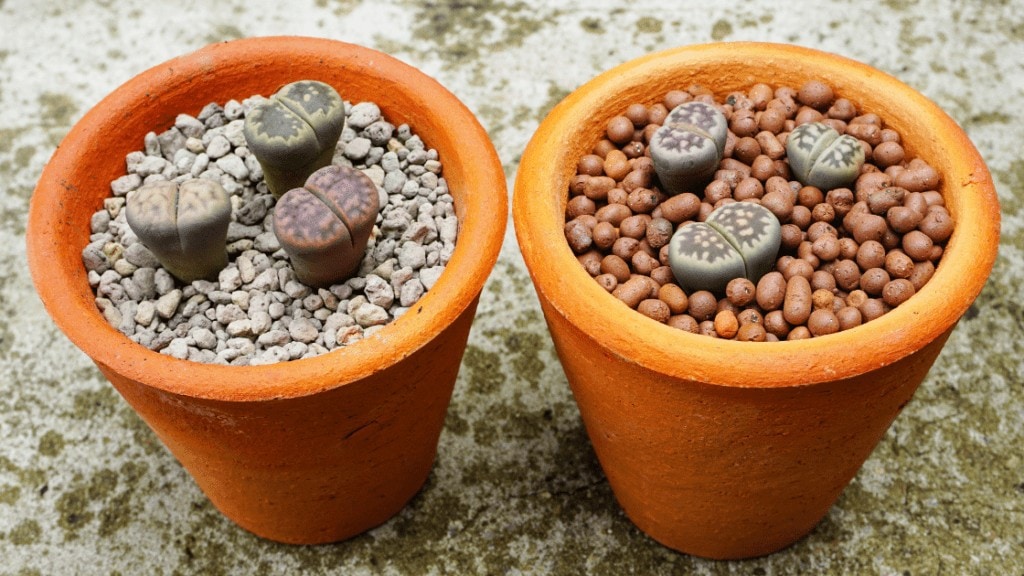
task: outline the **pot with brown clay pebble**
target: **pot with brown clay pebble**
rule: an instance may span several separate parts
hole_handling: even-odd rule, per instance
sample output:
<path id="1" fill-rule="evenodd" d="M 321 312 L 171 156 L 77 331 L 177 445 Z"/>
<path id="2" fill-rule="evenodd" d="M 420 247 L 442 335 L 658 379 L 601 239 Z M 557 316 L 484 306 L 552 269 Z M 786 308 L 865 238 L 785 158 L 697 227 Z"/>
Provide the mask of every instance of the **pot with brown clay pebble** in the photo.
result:
<path id="1" fill-rule="evenodd" d="M 999 213 L 993 185 L 981 158 L 960 128 L 931 102 L 894 78 L 862 64 L 819 51 L 773 44 L 732 43 L 686 47 L 643 57 L 594 78 L 551 111 L 525 150 L 517 175 L 513 211 L 517 237 L 561 361 L 597 455 L 620 505 L 641 530 L 675 550 L 713 558 L 741 558 L 767 554 L 797 541 L 821 519 L 919 385 L 955 325 L 981 290 L 993 263 L 998 243 Z M 686 179 L 659 169 L 658 146 L 666 143 L 676 153 L 716 148 L 708 127 L 676 129 L 673 140 L 657 140 L 659 127 L 643 126 L 645 107 L 649 124 L 690 101 L 709 106 L 725 117 L 727 133 L 717 170 Z M 716 228 L 715 211 L 756 204 L 778 222 L 777 253 L 768 269 L 751 276 L 736 239 Z M 608 293 L 609 279 L 579 265 L 564 232 L 572 197 L 592 198 L 602 230 L 598 255 L 617 254 L 627 268 L 614 270 L 627 283 Z M 638 273 L 632 259 L 637 252 L 658 260 L 662 270 L 687 253 L 695 262 L 671 267 L 672 275 Z M 647 162 L 622 146 L 637 134 L 654 160 L 655 174 L 646 173 Z M 633 216 L 650 214 L 646 232 L 659 222 L 652 237 L 619 227 Z M 686 246 L 674 251 L 675 237 L 659 249 L 654 246 L 668 229 L 689 235 Z M 733 276 L 706 282 L 730 261 Z M 622 177 L 621 157 L 618 150 L 637 168 Z M 604 173 L 604 160 L 611 154 L 615 175 Z M 642 188 L 643 203 L 629 197 Z"/>
<path id="2" fill-rule="evenodd" d="M 336 41 L 294 37 L 268 37 L 218 43 L 150 69 L 115 90 L 77 122 L 48 163 L 33 194 L 27 230 L 28 262 L 40 298 L 60 329 L 85 352 L 190 473 L 218 510 L 249 531 L 280 542 L 310 544 L 346 539 L 378 525 L 400 511 L 423 486 L 433 466 L 438 441 L 480 293 L 500 249 L 507 214 L 505 180 L 497 154 L 478 121 L 457 98 L 425 74 L 380 52 Z M 203 105 L 232 102 L 241 116 L 240 100 L 315 78 L 281 95 L 286 102 L 266 115 L 249 152 L 240 125 L 232 125 L 234 144 L 222 132 L 220 146 L 247 149 L 251 163 L 231 154 L 217 158 L 223 173 L 258 174 L 264 160 L 276 191 L 287 199 L 296 186 L 302 198 L 280 215 L 282 242 L 314 283 L 329 283 L 352 272 L 377 216 L 378 185 L 359 173 L 306 178 L 330 159 L 342 129 L 341 100 L 321 89 L 335 85 L 357 102 L 377 102 L 368 116 L 384 116 L 416 133 L 384 137 L 389 127 L 349 141 L 353 156 L 363 157 L 372 136 L 381 152 L 391 139 L 397 144 L 432 143 L 441 159 L 454 211 L 435 234 L 458 240 L 446 267 L 408 313 L 361 340 L 321 355 L 268 365 L 229 366 L 182 359 L 147 348 L 109 323 L 116 308 L 98 309 L 87 265 L 110 265 L 103 274 L 146 276 L 149 291 L 167 287 L 167 301 L 127 316 L 157 323 L 184 316 L 177 306 L 196 308 L 207 292 L 223 306 L 198 315 L 196 341 L 213 347 L 212 324 L 221 322 L 251 336 L 255 321 L 242 309 L 263 300 L 262 319 L 285 314 L 281 301 L 269 302 L 255 289 L 232 294 L 213 287 L 241 285 L 268 256 L 253 248 L 253 238 L 231 239 L 235 230 L 256 228 L 260 242 L 279 250 L 272 231 L 251 224 L 269 224 L 269 205 L 258 199 L 232 214 L 226 191 L 210 180 L 152 184 L 157 190 L 135 190 L 126 207 L 139 240 L 122 251 L 109 237 L 90 238 L 97 222 L 117 223 L 95 213 L 124 206 L 125 160 L 155 130 L 169 130 L 179 115 L 200 115 Z M 313 290 L 294 280 L 282 249 L 281 267 L 264 269 L 266 284 L 278 285 L 310 313 L 271 333 L 313 342 L 315 313 L 338 306 L 344 298 L 327 289 Z M 408 146 L 407 161 L 423 168 L 423 181 L 441 185 L 425 146 Z M 380 275 L 359 279 L 381 301 L 398 298 Z M 184 146 L 211 151 L 218 139 L 182 138 Z M 393 232 L 416 227 L 409 217 L 378 223 Z M 383 187 L 399 198 L 420 188 L 384 181 Z M 400 258 L 411 262 L 424 255 L 412 245 Z M 330 250 L 327 259 L 317 261 L 310 248 Z M 278 146 L 290 133 L 301 146 Z M 157 157 L 159 167 L 178 169 L 172 161 Z M 227 259 L 237 257 L 236 268 L 225 274 Z M 249 224 L 231 221 L 240 211 Z M 177 285 L 168 270 L 190 284 Z"/>

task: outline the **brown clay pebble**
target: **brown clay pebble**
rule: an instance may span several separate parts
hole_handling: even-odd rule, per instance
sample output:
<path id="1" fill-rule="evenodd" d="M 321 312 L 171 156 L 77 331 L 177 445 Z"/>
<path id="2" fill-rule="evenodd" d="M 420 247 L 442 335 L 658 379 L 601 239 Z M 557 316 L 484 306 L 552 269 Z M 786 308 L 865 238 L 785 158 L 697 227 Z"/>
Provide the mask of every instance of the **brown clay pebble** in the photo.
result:
<path id="1" fill-rule="evenodd" d="M 910 280 L 904 279 L 896 279 L 887 283 L 882 290 L 882 296 L 884 303 L 893 308 L 903 303 L 915 293 L 915 289 Z"/>
<path id="2" fill-rule="evenodd" d="M 595 279 L 601 287 L 605 289 L 606 291 L 611 292 L 618 286 L 618 282 L 615 276 L 612 274 L 604 273 L 606 274 L 600 274 L 595 277 Z"/>
<path id="3" fill-rule="evenodd" d="M 658 196 L 654 191 L 644 188 L 638 188 L 629 193 L 626 205 L 635 213 L 648 213 L 654 209 L 658 204 Z"/>
<path id="4" fill-rule="evenodd" d="M 714 325 L 716 333 L 722 338 L 731 339 L 736 335 L 739 328 L 738 320 L 733 312 L 729 310 L 724 310 L 717 313 L 714 320 Z"/>
<path id="5" fill-rule="evenodd" d="M 823 82 L 815 80 L 811 80 L 803 84 L 800 88 L 797 95 L 798 100 L 806 105 L 821 111 L 827 110 L 832 103 L 834 95 L 831 87 Z"/>
<path id="6" fill-rule="evenodd" d="M 765 342 L 767 335 L 767 333 L 763 325 L 756 323 L 750 323 L 740 326 L 736 334 L 737 341 L 754 342 Z"/>
<path id="7" fill-rule="evenodd" d="M 662 265 L 651 271 L 650 275 L 651 279 L 661 286 L 675 282 L 675 278 L 670 266 Z"/>
<path id="8" fill-rule="evenodd" d="M 582 157 L 578 163 L 577 168 L 577 173 L 591 176 L 601 176 L 603 173 L 603 168 L 604 160 L 595 154 L 589 154 Z"/>
<path id="9" fill-rule="evenodd" d="M 918 227 L 923 218 L 919 212 L 915 209 L 905 206 L 895 206 L 889 209 L 886 214 L 886 218 L 893 231 L 900 234 L 904 234 Z"/>
<path id="10" fill-rule="evenodd" d="M 830 272 L 823 270 L 816 270 L 812 276 L 811 281 L 810 281 L 812 289 L 817 290 L 825 289 L 833 292 L 836 288 L 836 281 L 834 276 Z"/>
<path id="11" fill-rule="evenodd" d="M 635 129 L 632 121 L 624 116 L 617 116 L 609 120 L 607 126 L 607 137 L 612 143 L 620 145 L 624 144 L 632 140 Z"/>
<path id="12" fill-rule="evenodd" d="M 764 319 L 760 312 L 754 308 L 744 308 L 737 315 L 737 320 L 739 321 L 740 327 L 750 323 L 763 324 Z"/>
<path id="13" fill-rule="evenodd" d="M 881 268 L 872 268 L 862 273 L 860 283 L 861 289 L 871 296 L 877 296 L 881 295 L 883 287 L 891 280 L 888 272 Z"/>
<path id="14" fill-rule="evenodd" d="M 609 254 L 602 259 L 600 265 L 600 270 L 602 274 L 610 274 L 615 277 L 619 283 L 623 283 L 629 280 L 631 276 L 628 264 L 624 259 L 614 254 Z"/>
<path id="15" fill-rule="evenodd" d="M 781 307 L 785 298 L 787 282 L 781 272 L 773 271 L 764 275 L 757 284 L 755 297 L 758 305 L 765 311 L 775 310 Z"/>
<path id="16" fill-rule="evenodd" d="M 833 275 L 839 288 L 848 291 L 853 290 L 859 287 L 861 275 L 860 269 L 856 262 L 852 260 L 847 259 L 838 261 L 833 270 Z"/>
<path id="17" fill-rule="evenodd" d="M 886 252 L 882 244 L 874 240 L 870 240 L 861 244 L 857 252 L 856 261 L 859 267 L 864 270 L 881 267 L 885 263 Z"/>
<path id="18" fill-rule="evenodd" d="M 640 302 L 637 307 L 637 311 L 646 316 L 656 321 L 663 323 L 667 322 L 671 315 L 670 311 L 667 304 L 658 299 L 645 299 Z"/>
<path id="19" fill-rule="evenodd" d="M 606 250 L 610 249 L 619 236 L 618 230 L 610 222 L 604 221 L 596 224 L 592 231 L 592 237 L 594 245 L 601 250 Z"/>
<path id="20" fill-rule="evenodd" d="M 674 315 L 668 320 L 667 324 L 672 327 L 678 329 L 695 334 L 699 333 L 699 324 L 693 317 L 686 314 L 680 314 L 678 315 Z"/>
<path id="21" fill-rule="evenodd" d="M 590 250 L 578 256 L 577 259 L 590 276 L 595 277 L 601 273 L 600 266 L 602 255 L 596 250 Z"/>
<path id="22" fill-rule="evenodd" d="M 711 292 L 702 290 L 694 292 L 688 296 L 688 313 L 700 322 L 711 320 L 717 311 L 717 299 Z"/>
<path id="23" fill-rule="evenodd" d="M 633 255 L 640 249 L 640 243 L 637 239 L 626 237 L 619 237 L 613 244 L 612 249 L 612 253 L 627 261 L 631 260 Z"/>
<path id="24" fill-rule="evenodd" d="M 620 150 L 612 150 L 605 157 L 603 163 L 603 170 L 606 175 L 618 181 L 624 178 L 631 170 L 626 154 Z"/>
<path id="25" fill-rule="evenodd" d="M 800 340 L 812 338 L 812 334 L 806 326 L 797 326 L 790 331 L 787 336 L 787 340 Z"/>
<path id="26" fill-rule="evenodd" d="M 924 286 L 934 273 L 935 269 L 934 264 L 928 260 L 923 262 L 915 263 L 914 268 L 911 274 L 908 278 L 914 286 L 916 292 Z"/>
<path id="27" fill-rule="evenodd" d="M 807 323 L 807 328 L 813 336 L 822 336 L 835 333 L 839 331 L 839 323 L 835 314 L 829 309 L 816 309 L 811 313 Z"/>
<path id="28" fill-rule="evenodd" d="M 593 215 L 596 211 L 596 205 L 594 201 L 585 196 L 582 195 L 571 198 L 567 203 L 566 210 L 566 215 L 570 220 L 582 215 Z"/>
<path id="29" fill-rule="evenodd" d="M 812 292 L 807 278 L 797 275 L 795 275 L 789 278 L 786 288 L 783 306 L 783 312 L 785 321 L 792 325 L 801 325 L 807 322 L 808 318 L 811 313 L 812 305 Z"/>
<path id="30" fill-rule="evenodd" d="M 842 308 L 836 313 L 836 317 L 839 323 L 839 328 L 841 331 L 850 329 L 860 325 L 862 322 L 862 315 L 858 308 L 849 305 Z"/>
<path id="31" fill-rule="evenodd" d="M 934 244 L 931 238 L 923 232 L 919 230 L 914 230 L 905 234 L 902 240 L 902 247 L 904 252 L 916 262 L 929 260 L 931 256 L 932 248 Z"/>
<path id="32" fill-rule="evenodd" d="M 683 314 L 688 309 L 688 299 L 684 291 L 677 284 L 664 284 L 659 288 L 658 295 L 658 299 L 662 301 L 666 304 L 673 315 Z"/>
<path id="33" fill-rule="evenodd" d="M 625 110 L 625 115 L 633 124 L 637 128 L 642 128 L 648 123 L 648 109 L 644 104 L 638 103 L 633 103 Z"/>
<path id="34" fill-rule="evenodd" d="M 589 229 L 583 222 L 578 219 L 574 219 L 564 225 L 564 233 L 567 241 L 570 247 L 575 253 L 579 254 L 587 250 L 592 245 L 592 237 Z"/>
<path id="35" fill-rule="evenodd" d="M 714 328 L 714 322 L 711 320 L 706 320 L 699 323 L 699 333 L 702 335 L 714 338 L 718 338 L 718 335 Z"/>
<path id="36" fill-rule="evenodd" d="M 647 221 L 650 219 L 645 215 L 634 215 L 624 219 L 619 225 L 619 234 L 624 237 L 632 238 L 638 240 L 646 236 Z"/>
<path id="37" fill-rule="evenodd" d="M 835 296 L 831 290 L 823 289 L 817 289 L 812 293 L 811 298 L 814 309 L 832 309 L 835 300 Z"/>
<path id="38" fill-rule="evenodd" d="M 934 242 L 944 242 L 950 237 L 953 231 L 953 222 L 948 212 L 943 208 L 929 210 L 921 221 L 918 228 Z"/>
<path id="39" fill-rule="evenodd" d="M 730 281 L 726 287 L 726 296 L 729 302 L 736 306 L 740 307 L 745 306 L 754 300 L 756 290 L 756 286 L 749 280 L 745 278 L 737 278 Z"/>
<path id="40" fill-rule="evenodd" d="M 881 299 L 869 298 L 862 303 L 859 307 L 864 322 L 868 322 L 877 318 L 886 313 L 887 307 Z"/>
<path id="41" fill-rule="evenodd" d="M 649 285 L 639 277 L 632 277 L 624 283 L 620 283 L 612 294 L 631 308 L 635 309 L 642 301 L 647 299 L 649 295 Z"/>
<path id="42" fill-rule="evenodd" d="M 701 205 L 701 201 L 695 194 L 689 193 L 682 193 L 671 197 L 661 204 L 662 212 L 662 217 L 677 225 L 687 220 L 694 219 L 697 215 Z"/>
<path id="43" fill-rule="evenodd" d="M 893 279 L 902 279 L 909 278 L 913 272 L 914 268 L 914 261 L 908 256 L 900 251 L 893 250 L 886 254 L 884 266 L 886 270 Z"/>
<path id="44" fill-rule="evenodd" d="M 791 327 L 785 320 L 782 310 L 773 310 L 764 315 L 764 325 L 767 332 L 780 338 L 784 338 L 789 334 Z"/>
<path id="45" fill-rule="evenodd" d="M 645 234 L 649 245 L 654 249 L 658 249 L 668 244 L 674 232 L 674 227 L 670 221 L 662 217 L 654 218 L 647 224 Z"/>

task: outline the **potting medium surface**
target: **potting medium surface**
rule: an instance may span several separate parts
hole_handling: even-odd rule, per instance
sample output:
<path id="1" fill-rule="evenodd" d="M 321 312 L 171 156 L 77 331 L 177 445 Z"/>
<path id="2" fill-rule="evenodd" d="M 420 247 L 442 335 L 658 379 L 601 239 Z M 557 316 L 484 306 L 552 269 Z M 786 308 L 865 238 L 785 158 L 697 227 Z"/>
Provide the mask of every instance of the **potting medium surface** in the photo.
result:
<path id="1" fill-rule="evenodd" d="M 1024 29 L 1018 24 L 1024 1 L 951 3 L 884 2 L 868 9 L 849 0 L 690 4 L 668 13 L 662 1 L 432 2 L 334 0 L 221 2 L 190 11 L 170 1 L 93 3 L 0 1 L 0 270 L 0 562 L 0 575 L 73 574 L 906 574 L 1023 574 L 1024 566 L 1024 322 L 1018 294 L 1024 275 L 1024 164 L 1015 145 L 1024 129 Z M 480 118 L 501 156 L 511 192 L 520 154 L 541 120 L 561 98 L 602 71 L 650 52 L 689 43 L 738 40 L 786 42 L 836 52 L 892 74 L 931 98 L 965 128 L 992 171 L 1003 212 L 1000 254 L 987 287 L 957 327 L 922 386 L 822 522 L 800 542 L 769 557 L 734 562 L 710 562 L 668 550 L 642 533 L 622 513 L 593 454 L 509 225 L 500 259 L 483 292 L 430 479 L 413 501 L 388 523 L 343 543 L 297 548 L 259 539 L 223 517 L 87 357 L 56 329 L 36 295 L 26 265 L 24 236 L 29 200 L 41 170 L 70 127 L 105 95 L 146 68 L 214 42 L 279 33 L 333 38 L 376 48 L 418 67 L 455 93 Z"/>

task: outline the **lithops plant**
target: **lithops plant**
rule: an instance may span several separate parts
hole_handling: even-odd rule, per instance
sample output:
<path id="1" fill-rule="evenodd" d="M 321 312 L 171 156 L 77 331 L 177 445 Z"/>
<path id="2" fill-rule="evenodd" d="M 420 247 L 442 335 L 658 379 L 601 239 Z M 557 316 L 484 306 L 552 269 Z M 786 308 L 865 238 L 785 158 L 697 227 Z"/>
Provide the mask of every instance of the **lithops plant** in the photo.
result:
<path id="1" fill-rule="evenodd" d="M 274 210 L 273 229 L 281 245 L 289 255 L 298 279 L 305 284 L 316 287 L 324 287 L 342 281 L 356 271 L 362 259 L 379 210 L 379 197 L 375 184 L 361 170 L 343 166 L 331 165 L 318 170 L 311 175 L 302 187 L 289 190 L 278 201 Z"/>
<path id="2" fill-rule="evenodd" d="M 679 105 L 670 112 L 663 124 L 653 135 L 649 144 L 650 155 L 663 192 L 673 195 L 701 188 L 715 173 L 723 156 L 728 132 L 727 120 L 717 108 L 704 102 L 692 101 Z"/>
<path id="3" fill-rule="evenodd" d="M 126 217 L 130 228 L 139 239 L 171 274 L 185 282 L 214 277 L 227 265 L 226 237 L 231 215 L 231 204 L 228 194 L 218 182 L 206 179 L 191 179 L 178 184 L 171 181 L 155 181 L 141 187 L 127 198 Z"/>
<path id="4" fill-rule="evenodd" d="M 669 264 L 676 279 L 683 288 L 691 291 L 706 290 L 719 294 L 724 292 L 727 284 L 734 278 L 746 278 L 755 283 L 772 269 L 781 243 L 781 227 L 779 221 L 767 208 L 753 202 L 736 202 L 723 205 L 711 213 L 704 222 L 694 222 L 681 226 L 671 238 L 668 256 Z"/>
<path id="5" fill-rule="evenodd" d="M 816 122 L 799 125 L 788 135 L 786 142 L 786 152 L 791 170 L 795 178 L 804 185 L 813 186 L 825 191 L 848 186 L 856 179 L 865 161 L 865 152 L 859 140 L 849 135 L 841 135 L 834 129 L 823 123 Z"/>
<path id="6" fill-rule="evenodd" d="M 300 187 L 315 170 L 330 164 L 345 121 L 344 103 L 335 89 L 324 83 L 311 80 L 303 80 L 286 85 L 271 97 L 255 107 L 246 115 L 243 132 L 247 145 L 261 165 L 268 188 L 277 198 L 290 189 Z"/>

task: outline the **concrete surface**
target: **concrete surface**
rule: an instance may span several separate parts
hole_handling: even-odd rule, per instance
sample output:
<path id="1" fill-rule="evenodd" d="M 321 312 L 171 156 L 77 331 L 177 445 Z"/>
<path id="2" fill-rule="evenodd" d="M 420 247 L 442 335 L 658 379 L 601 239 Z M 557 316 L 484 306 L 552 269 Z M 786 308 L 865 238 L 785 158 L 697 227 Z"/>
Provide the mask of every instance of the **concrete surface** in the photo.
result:
<path id="1" fill-rule="evenodd" d="M 1024 312 L 1017 295 L 1024 280 L 1024 161 L 1020 154 L 1024 123 L 1024 1 L 901 1 L 860 3 L 849 0 L 717 2 L 452 0 L 424 3 L 402 0 L 61 1 L 0 0 L 0 478 L 0 575 L 67 574 L 660 574 L 1024 574 Z M 601 71 L 650 51 L 696 42 L 745 39 L 789 42 L 841 53 L 892 73 L 938 102 L 965 127 L 993 170 L 1004 212 L 1002 250 L 992 278 L 970 314 L 959 326 L 920 391 L 823 522 L 807 538 L 776 555 L 744 562 L 708 562 L 669 551 L 643 535 L 620 512 L 590 449 L 510 229 L 501 258 L 485 290 L 430 482 L 408 508 L 384 526 L 342 544 L 295 548 L 259 540 L 223 518 L 87 359 L 54 328 L 36 297 L 25 266 L 25 215 L 35 181 L 57 143 L 77 119 L 106 93 L 149 66 L 212 42 L 268 34 L 299 34 L 343 39 L 384 50 L 427 71 L 462 98 L 486 126 L 500 153 L 511 186 L 520 152 L 546 112 L 567 93 Z"/>

